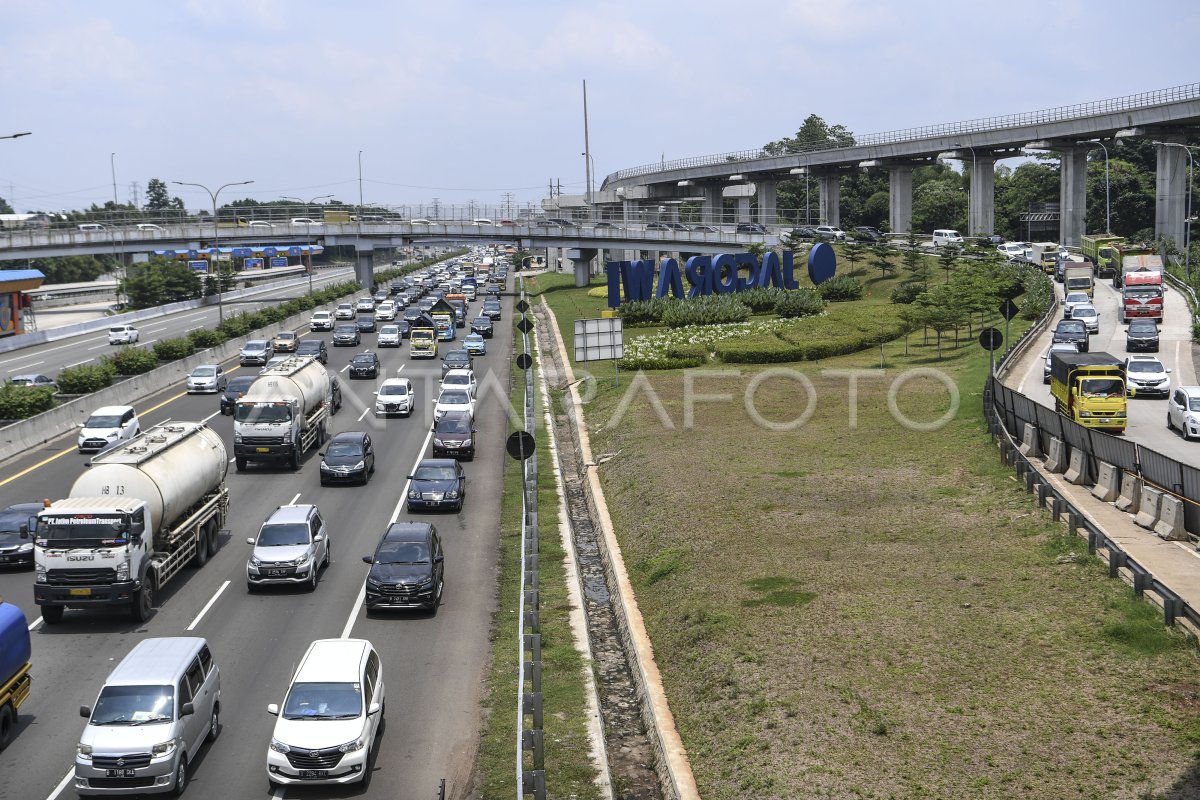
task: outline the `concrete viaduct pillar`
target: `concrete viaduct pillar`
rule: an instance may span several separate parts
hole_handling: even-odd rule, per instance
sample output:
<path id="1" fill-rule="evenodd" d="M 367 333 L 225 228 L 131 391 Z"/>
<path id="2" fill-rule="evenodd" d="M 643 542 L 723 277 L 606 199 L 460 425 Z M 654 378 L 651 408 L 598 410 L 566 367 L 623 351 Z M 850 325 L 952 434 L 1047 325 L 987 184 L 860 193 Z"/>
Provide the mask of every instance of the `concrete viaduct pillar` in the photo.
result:
<path id="1" fill-rule="evenodd" d="M 908 164 L 889 166 L 889 226 L 892 233 L 908 233 L 911 227 L 913 195 L 912 191 L 913 175 L 913 166 Z"/>
<path id="2" fill-rule="evenodd" d="M 374 282 L 374 251 L 366 244 L 358 240 L 355 244 L 355 274 L 357 282 L 365 289 L 369 289 Z"/>
<path id="3" fill-rule="evenodd" d="M 637 200 L 622 200 L 622 213 L 623 221 L 627 223 L 638 220 L 640 208 Z"/>
<path id="4" fill-rule="evenodd" d="M 777 181 L 759 180 L 756 184 L 756 194 L 758 202 L 758 213 L 757 222 L 765 226 L 774 225 L 777 218 Z"/>
<path id="5" fill-rule="evenodd" d="M 968 228 L 970 236 L 990 236 L 994 231 L 995 157 L 985 154 L 976 156 L 972 169 L 969 193 L 969 213 Z"/>
<path id="6" fill-rule="evenodd" d="M 840 174 L 825 174 L 820 176 L 820 224 L 825 225 L 838 226 L 840 222 Z"/>
<path id="7" fill-rule="evenodd" d="M 1062 147 L 1060 151 L 1060 245 L 1079 247 L 1085 230 L 1087 162 L 1088 147 Z"/>
<path id="8" fill-rule="evenodd" d="M 1185 243 L 1188 177 L 1188 154 L 1182 146 L 1158 145 L 1157 150 L 1155 219 L 1155 237 L 1167 236 L 1182 250 Z M 1179 137 L 1161 136 L 1160 141 L 1184 141 Z"/>
<path id="9" fill-rule="evenodd" d="M 703 187 L 702 220 L 705 224 L 718 225 L 724 221 L 722 187 L 717 185 Z"/>
<path id="10" fill-rule="evenodd" d="M 563 251 L 567 258 L 572 262 L 576 287 L 586 287 L 589 283 L 592 263 L 598 252 L 595 248 L 589 249 L 574 248 Z"/>

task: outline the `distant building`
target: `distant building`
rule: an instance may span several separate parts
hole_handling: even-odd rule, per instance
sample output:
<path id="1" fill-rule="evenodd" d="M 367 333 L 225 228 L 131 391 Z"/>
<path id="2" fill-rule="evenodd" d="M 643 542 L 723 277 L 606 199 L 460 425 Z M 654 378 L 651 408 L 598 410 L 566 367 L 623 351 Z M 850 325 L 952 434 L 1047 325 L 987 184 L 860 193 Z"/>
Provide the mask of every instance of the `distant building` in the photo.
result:
<path id="1" fill-rule="evenodd" d="M 0 229 L 10 230 L 15 229 L 41 229 L 48 228 L 54 220 L 54 216 L 43 212 L 19 214 L 0 214 Z"/>

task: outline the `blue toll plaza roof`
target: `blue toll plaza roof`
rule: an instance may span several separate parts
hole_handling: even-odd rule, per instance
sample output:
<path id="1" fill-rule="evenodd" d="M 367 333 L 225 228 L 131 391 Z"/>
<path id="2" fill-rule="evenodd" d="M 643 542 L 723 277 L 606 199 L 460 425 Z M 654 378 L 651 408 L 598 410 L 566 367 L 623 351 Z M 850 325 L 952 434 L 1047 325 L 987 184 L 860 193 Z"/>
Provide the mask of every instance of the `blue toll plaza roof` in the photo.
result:
<path id="1" fill-rule="evenodd" d="M 0 292 L 12 292 L 38 288 L 45 281 L 45 276 L 40 270 L 32 269 L 24 270 L 0 270 Z"/>
<path id="2" fill-rule="evenodd" d="M 270 246 L 257 245 L 251 246 L 169 250 L 152 250 L 153 255 L 171 258 L 185 256 L 189 258 L 199 258 L 205 255 L 222 254 L 228 254 L 238 257 L 286 255 L 299 256 L 305 253 L 321 253 L 325 249 L 320 245 L 314 245 Z"/>

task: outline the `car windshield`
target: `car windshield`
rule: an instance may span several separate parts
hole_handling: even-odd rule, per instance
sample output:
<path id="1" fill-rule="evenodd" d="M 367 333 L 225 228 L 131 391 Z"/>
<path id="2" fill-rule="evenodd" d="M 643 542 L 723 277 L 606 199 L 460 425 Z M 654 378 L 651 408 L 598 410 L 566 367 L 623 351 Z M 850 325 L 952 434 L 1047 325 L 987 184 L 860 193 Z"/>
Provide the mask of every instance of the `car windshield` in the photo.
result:
<path id="1" fill-rule="evenodd" d="M 1200 411 L 1200 397 L 1191 397 L 1188 403 L 1188 407 L 1190 411 Z"/>
<path id="2" fill-rule="evenodd" d="M 297 354 L 305 353 L 309 351 L 318 352 L 320 351 L 320 340 L 312 340 L 310 341 L 304 341 L 298 344 L 297 349 Z"/>
<path id="3" fill-rule="evenodd" d="M 469 397 L 466 391 L 456 389 L 443 391 L 440 396 L 438 402 L 444 405 L 463 405 L 469 403 Z"/>
<path id="4" fill-rule="evenodd" d="M 399 327 L 394 325 L 389 325 L 381 328 L 379 332 L 380 336 L 391 335 L 395 335 L 399 333 Z"/>
<path id="5" fill-rule="evenodd" d="M 348 333 L 352 333 L 355 331 L 355 327 L 352 325 L 338 325 L 335 333 L 340 333 L 344 334 Z"/>
<path id="6" fill-rule="evenodd" d="M 447 416 L 438 422 L 436 430 L 439 433 L 443 433 L 466 434 L 471 432 L 471 425 L 469 419 L 457 416 L 453 417 Z"/>
<path id="7" fill-rule="evenodd" d="M 316 311 L 313 315 L 314 318 L 325 318 L 329 316 L 329 312 L 325 311 Z"/>
<path id="8" fill-rule="evenodd" d="M 255 378 L 251 376 L 241 376 L 229 381 L 227 385 L 227 392 L 245 392 L 253 382 Z"/>
<path id="9" fill-rule="evenodd" d="M 246 343 L 243 348 L 243 350 L 248 352 L 253 351 L 260 351 L 266 349 L 266 342 L 252 341 Z"/>
<path id="10" fill-rule="evenodd" d="M 126 329 L 122 327 L 115 327 L 110 329 L 110 333 L 125 333 Z"/>
<path id="11" fill-rule="evenodd" d="M 360 442 L 354 441 L 334 441 L 329 447 L 326 453 L 326 457 L 357 457 L 362 455 L 362 446 Z"/>
<path id="12" fill-rule="evenodd" d="M 429 549 L 424 542 L 403 542 L 383 541 L 374 559 L 374 563 L 381 564 L 425 564 L 430 563 Z"/>
<path id="13" fill-rule="evenodd" d="M 276 334 L 276 338 L 282 340 L 287 340 L 295 338 L 295 334 L 291 332 L 281 332 Z"/>
<path id="14" fill-rule="evenodd" d="M 1072 292 L 1067 295 L 1065 299 L 1065 303 L 1087 303 L 1090 299 L 1085 292 Z"/>
<path id="15" fill-rule="evenodd" d="M 1123 397 L 1125 393 L 1124 385 L 1120 380 L 1112 379 L 1085 379 L 1081 381 L 1082 396 L 1092 398 Z"/>
<path id="16" fill-rule="evenodd" d="M 1131 322 L 1128 329 L 1128 333 L 1157 333 L 1157 326 L 1154 322 L 1145 320 L 1136 320 Z"/>
<path id="17" fill-rule="evenodd" d="M 235 417 L 237 422 L 256 424 L 264 424 L 288 422 L 292 417 L 291 406 L 286 403 L 242 403 L 237 405 Z"/>
<path id="18" fill-rule="evenodd" d="M 354 363 L 362 365 L 369 365 L 374 363 L 374 357 L 370 355 L 363 355 L 361 354 L 356 356 L 352 359 Z"/>
<path id="19" fill-rule="evenodd" d="M 352 305 L 348 303 L 343 303 L 338 306 L 339 309 L 347 310 L 351 310 L 352 309 Z"/>
<path id="20" fill-rule="evenodd" d="M 306 523 L 274 523 L 262 525 L 259 535 L 257 545 L 263 547 L 304 545 L 309 544 L 309 531 Z"/>
<path id="21" fill-rule="evenodd" d="M 1139 300 L 1154 299 L 1161 297 L 1161 291 L 1158 287 L 1150 286 L 1141 286 L 1137 287 L 1127 287 L 1125 290 L 1125 295 Z"/>
<path id="22" fill-rule="evenodd" d="M 1084 324 L 1080 321 L 1061 321 L 1058 325 L 1056 330 L 1059 332 L 1072 333 L 1084 333 Z"/>
<path id="23" fill-rule="evenodd" d="M 381 395 L 407 395 L 408 393 L 407 386 L 402 384 L 395 384 L 393 385 L 385 385 L 381 387 L 380 392 Z"/>
<path id="24" fill-rule="evenodd" d="M 1131 373 L 1159 373 L 1163 372 L 1163 367 L 1158 361 L 1140 360 L 1128 362 L 1127 371 Z"/>
<path id="25" fill-rule="evenodd" d="M 448 374 L 442 382 L 446 385 L 455 385 L 468 386 L 470 383 L 470 378 L 466 375 L 460 375 Z"/>
<path id="26" fill-rule="evenodd" d="M 295 720 L 306 719 L 348 719 L 360 716 L 362 712 L 362 696 L 361 685 L 357 683 L 295 683 L 289 692 L 282 713 L 283 718 Z"/>
<path id="27" fill-rule="evenodd" d="M 210 366 L 201 366 L 194 369 L 192 373 L 192 377 L 212 377 L 216 375 L 216 367 Z"/>
<path id="28" fill-rule="evenodd" d="M 104 686 L 90 718 L 90 725 L 138 725 L 172 720 L 174 712 L 174 696 L 173 687 L 166 685 L 130 685 L 126 686 Z"/>
<path id="29" fill-rule="evenodd" d="M 1072 312 L 1074 316 L 1097 316 L 1097 311 L 1093 306 L 1087 305 L 1076 305 Z"/>
<path id="30" fill-rule="evenodd" d="M 87 420 L 84 427 L 89 429 L 104 428 L 116 428 L 121 426 L 121 415 L 94 415 Z"/>
<path id="31" fill-rule="evenodd" d="M 420 466 L 414 474 L 414 478 L 418 480 L 452 480 L 456 479 L 456 472 L 453 466 L 448 465 L 446 466 Z"/>

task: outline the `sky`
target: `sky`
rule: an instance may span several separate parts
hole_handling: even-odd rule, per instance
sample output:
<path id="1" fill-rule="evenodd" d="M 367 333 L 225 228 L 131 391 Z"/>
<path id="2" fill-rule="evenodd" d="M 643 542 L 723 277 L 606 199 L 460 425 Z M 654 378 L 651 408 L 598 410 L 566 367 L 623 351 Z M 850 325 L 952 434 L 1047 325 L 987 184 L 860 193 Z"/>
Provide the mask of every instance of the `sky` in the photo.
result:
<path id="1" fill-rule="evenodd" d="M 219 199 L 335 196 L 346 203 L 358 202 L 360 150 L 363 201 L 388 206 L 427 204 L 538 205 L 553 180 L 568 194 L 585 191 L 583 81 L 587 80 L 588 128 L 596 188 L 615 170 L 658 161 L 753 148 L 794 133 L 809 113 L 863 134 L 1057 107 L 1194 83 L 1200 79 L 1200 3 L 1190 0 L 1146 0 L 1133 6 L 1116 0 L 988 1 L 875 0 L 552 2 L 229 0 L 58 0 L 0 0 L 0 136 L 29 131 L 33 135 L 0 142 L 0 194 L 21 211 L 78 209 L 113 199 L 113 169 L 119 203 L 131 202 L 135 182 L 142 202 L 149 178 L 207 184 L 254 181 L 222 192 Z M 199 189 L 170 186 L 192 209 L 210 207 L 209 196 Z"/>

